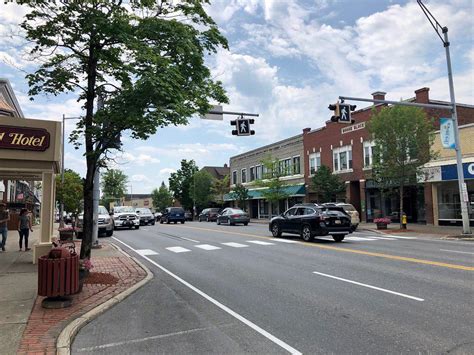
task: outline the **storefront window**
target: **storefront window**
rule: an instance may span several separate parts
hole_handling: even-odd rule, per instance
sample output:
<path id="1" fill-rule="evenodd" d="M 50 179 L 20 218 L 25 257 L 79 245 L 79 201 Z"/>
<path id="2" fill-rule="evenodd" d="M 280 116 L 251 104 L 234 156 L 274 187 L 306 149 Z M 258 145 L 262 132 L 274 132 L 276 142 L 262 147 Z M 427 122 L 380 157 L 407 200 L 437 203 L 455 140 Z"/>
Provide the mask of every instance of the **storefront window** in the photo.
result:
<path id="1" fill-rule="evenodd" d="M 449 221 L 462 220 L 461 211 L 461 207 L 458 183 L 457 181 L 442 182 L 438 187 L 438 217 L 440 221 Z M 470 208 L 470 219 L 474 220 L 474 180 L 466 180 L 468 192 Z"/>

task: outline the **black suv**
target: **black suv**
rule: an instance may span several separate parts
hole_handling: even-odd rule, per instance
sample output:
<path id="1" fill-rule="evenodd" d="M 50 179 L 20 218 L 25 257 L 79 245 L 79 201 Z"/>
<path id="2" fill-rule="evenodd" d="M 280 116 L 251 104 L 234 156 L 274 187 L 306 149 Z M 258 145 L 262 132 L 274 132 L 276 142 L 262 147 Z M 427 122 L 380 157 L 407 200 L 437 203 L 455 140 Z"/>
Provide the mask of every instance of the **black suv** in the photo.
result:
<path id="1" fill-rule="evenodd" d="M 220 210 L 219 208 L 207 208 L 203 210 L 202 211 L 198 217 L 199 222 L 204 221 L 208 221 L 206 222 L 212 221 L 216 221 Z"/>
<path id="2" fill-rule="evenodd" d="M 171 222 L 178 223 L 176 222 L 181 222 L 181 224 L 185 224 L 185 212 L 183 208 L 179 207 L 169 207 L 164 210 L 160 219 L 160 224 L 163 224 L 165 221 L 168 225 Z"/>
<path id="3" fill-rule="evenodd" d="M 299 204 L 294 206 L 279 216 L 272 218 L 269 224 L 269 229 L 274 237 L 280 237 L 283 232 L 293 234 L 299 234 L 305 241 L 309 241 L 316 236 L 320 236 L 331 235 L 336 242 L 341 242 L 347 234 L 352 233 L 350 216 L 346 213 L 342 207 L 332 206 L 326 206 L 307 203 L 309 204 Z"/>

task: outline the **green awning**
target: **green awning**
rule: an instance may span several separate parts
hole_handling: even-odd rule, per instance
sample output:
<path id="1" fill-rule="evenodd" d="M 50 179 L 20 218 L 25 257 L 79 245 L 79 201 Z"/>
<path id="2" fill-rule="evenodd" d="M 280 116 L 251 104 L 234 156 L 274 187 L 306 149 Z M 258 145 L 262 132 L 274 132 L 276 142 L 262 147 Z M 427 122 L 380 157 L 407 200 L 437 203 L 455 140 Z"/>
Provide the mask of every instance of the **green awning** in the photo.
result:
<path id="1" fill-rule="evenodd" d="M 305 185 L 303 184 L 299 184 L 301 185 L 290 185 L 284 186 L 284 190 L 290 197 L 301 196 L 305 196 L 306 192 Z M 248 192 L 250 199 L 264 199 L 262 192 L 266 190 L 268 190 L 268 188 L 264 188 L 262 189 L 249 189 Z M 232 192 L 229 193 L 224 195 L 224 201 L 234 201 L 235 199 L 233 196 Z"/>

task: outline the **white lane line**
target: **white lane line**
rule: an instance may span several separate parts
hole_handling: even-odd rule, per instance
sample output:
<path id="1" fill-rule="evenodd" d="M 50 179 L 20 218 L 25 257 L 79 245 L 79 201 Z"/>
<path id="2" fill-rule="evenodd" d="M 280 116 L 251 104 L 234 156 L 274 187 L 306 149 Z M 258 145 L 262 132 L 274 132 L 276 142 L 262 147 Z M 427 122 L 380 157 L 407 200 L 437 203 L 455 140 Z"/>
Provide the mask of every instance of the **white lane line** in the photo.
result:
<path id="1" fill-rule="evenodd" d="M 417 237 L 411 237 L 403 236 L 399 236 L 386 234 L 383 236 L 387 238 L 404 239 L 417 239 Z"/>
<path id="2" fill-rule="evenodd" d="M 175 253 L 177 253 L 190 252 L 191 250 L 181 247 L 177 246 L 179 247 L 170 247 L 166 248 L 166 249 Z"/>
<path id="3" fill-rule="evenodd" d="M 261 245 L 274 245 L 276 244 L 272 243 L 261 241 L 247 241 L 245 242 Z"/>
<path id="4" fill-rule="evenodd" d="M 195 247 L 205 250 L 209 250 L 207 251 L 213 250 L 217 250 L 222 248 L 215 246 L 207 244 L 203 244 L 201 245 L 196 245 Z"/>
<path id="5" fill-rule="evenodd" d="M 314 274 L 317 274 L 326 277 L 346 282 L 365 287 L 396 295 L 418 301 L 424 301 L 424 299 L 397 292 L 377 287 L 371 285 L 365 284 L 350 280 L 318 272 L 315 271 Z"/>
<path id="6" fill-rule="evenodd" d="M 283 341 L 274 336 L 257 325 L 226 306 L 191 284 L 173 273 L 167 269 L 146 256 L 141 256 L 146 260 L 189 288 L 201 296 L 221 309 L 240 321 L 287 351 L 292 354 L 298 355 L 302 355 L 302 353 Z M 132 250 L 136 252 L 134 248 L 127 244 L 114 237 L 113 238 L 127 247 Z"/>
<path id="7" fill-rule="evenodd" d="M 148 231 L 148 229 L 142 228 L 142 231 Z"/>
<path id="8" fill-rule="evenodd" d="M 137 253 L 143 256 L 150 255 L 158 255 L 158 253 L 150 249 L 142 249 L 140 250 L 136 250 Z"/>
<path id="9" fill-rule="evenodd" d="M 392 238 L 385 237 L 373 236 L 368 237 L 371 238 L 379 240 L 388 240 L 393 241 L 396 239 Z"/>
<path id="10" fill-rule="evenodd" d="M 199 241 L 184 237 L 180 237 L 178 238 L 182 239 L 196 243 L 199 243 Z"/>
<path id="11" fill-rule="evenodd" d="M 238 243 L 234 242 L 230 242 L 226 243 L 222 243 L 220 244 L 236 248 L 241 248 L 248 247 L 248 245 Z"/>
<path id="12" fill-rule="evenodd" d="M 287 239 L 283 239 L 276 238 L 272 239 L 272 241 L 284 243 L 295 244 L 300 244 L 300 242 L 292 240 Z"/>
<path id="13" fill-rule="evenodd" d="M 474 255 L 474 252 L 467 252 L 452 250 L 440 249 L 440 251 L 445 251 L 450 252 L 463 254 L 467 254 Z"/>
<path id="14" fill-rule="evenodd" d="M 376 240 L 376 239 L 369 237 L 351 237 L 353 236 L 349 237 L 348 236 L 347 240 L 362 241 L 372 241 Z"/>

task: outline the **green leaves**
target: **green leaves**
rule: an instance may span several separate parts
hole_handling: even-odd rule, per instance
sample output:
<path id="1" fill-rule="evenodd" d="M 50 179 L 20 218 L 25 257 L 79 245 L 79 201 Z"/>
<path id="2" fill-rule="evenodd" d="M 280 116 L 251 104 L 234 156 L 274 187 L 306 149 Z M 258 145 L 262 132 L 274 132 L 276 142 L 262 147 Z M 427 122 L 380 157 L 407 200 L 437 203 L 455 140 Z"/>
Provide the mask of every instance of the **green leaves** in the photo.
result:
<path id="1" fill-rule="evenodd" d="M 250 199 L 249 193 L 247 188 L 241 184 L 236 184 L 231 193 L 232 198 L 236 200 L 239 207 L 239 208 L 244 209 L 246 208 L 246 201 Z"/>
<path id="2" fill-rule="evenodd" d="M 127 189 L 128 177 L 121 170 L 115 169 L 110 169 L 105 172 L 102 176 L 101 182 L 102 192 L 102 198 L 107 205 L 110 202 L 120 200 L 125 194 Z"/>
<path id="3" fill-rule="evenodd" d="M 312 190 L 318 197 L 318 202 L 321 203 L 331 202 L 335 202 L 337 195 L 345 191 L 345 185 L 339 178 L 339 176 L 332 174 L 331 170 L 329 167 L 322 165 L 316 171 L 311 179 L 311 184 Z"/>
<path id="4" fill-rule="evenodd" d="M 187 209 L 191 209 L 193 206 L 193 196 L 191 190 L 194 182 L 193 177 L 195 173 L 199 170 L 194 161 L 194 160 L 187 161 L 184 158 L 181 162 L 181 168 L 177 172 L 170 175 L 169 182 L 169 187 L 170 191 L 172 191 L 175 198 L 178 199 L 182 206 Z"/>
<path id="5" fill-rule="evenodd" d="M 156 211 L 162 211 L 166 208 L 171 206 L 173 202 L 173 197 L 171 193 L 163 181 L 159 189 L 154 188 L 156 189 L 153 190 L 151 195 L 153 203 L 154 206 Z"/>
<path id="6" fill-rule="evenodd" d="M 64 210 L 69 213 L 76 215 L 80 212 L 81 208 L 81 204 L 83 192 L 83 184 L 82 179 L 79 174 L 74 171 L 70 169 L 65 169 L 64 174 L 64 183 L 63 183 L 60 175 L 56 175 L 56 199 L 58 203 L 64 203 Z"/>

